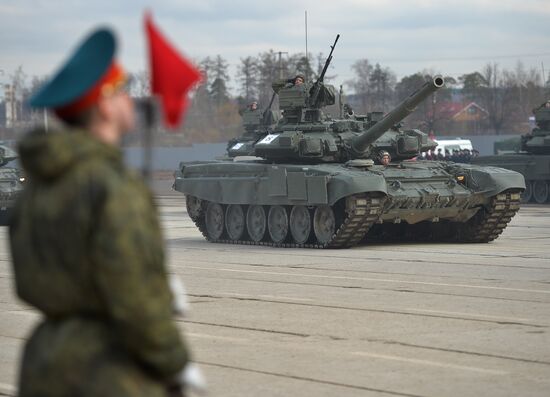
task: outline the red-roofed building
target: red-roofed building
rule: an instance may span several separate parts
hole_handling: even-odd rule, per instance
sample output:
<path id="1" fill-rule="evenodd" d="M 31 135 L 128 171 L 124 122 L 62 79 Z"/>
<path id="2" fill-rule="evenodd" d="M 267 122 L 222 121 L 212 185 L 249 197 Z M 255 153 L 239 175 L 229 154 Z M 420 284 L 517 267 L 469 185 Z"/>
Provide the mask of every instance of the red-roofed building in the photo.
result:
<path id="1" fill-rule="evenodd" d="M 463 122 L 482 121 L 488 117 L 488 112 L 480 106 L 474 102 L 470 102 L 469 104 L 464 107 L 452 116 L 452 119 L 458 122 Z"/>

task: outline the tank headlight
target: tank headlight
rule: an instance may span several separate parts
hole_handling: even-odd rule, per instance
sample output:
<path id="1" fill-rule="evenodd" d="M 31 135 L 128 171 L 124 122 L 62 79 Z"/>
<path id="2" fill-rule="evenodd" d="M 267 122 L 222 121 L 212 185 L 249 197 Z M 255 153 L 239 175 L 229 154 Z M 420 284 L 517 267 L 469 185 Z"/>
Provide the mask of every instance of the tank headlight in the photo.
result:
<path id="1" fill-rule="evenodd" d="M 463 183 L 465 180 L 465 176 L 463 175 L 458 175 L 456 178 L 459 183 Z"/>
<path id="2" fill-rule="evenodd" d="M 25 177 L 19 177 L 19 182 L 24 183 L 26 179 Z"/>

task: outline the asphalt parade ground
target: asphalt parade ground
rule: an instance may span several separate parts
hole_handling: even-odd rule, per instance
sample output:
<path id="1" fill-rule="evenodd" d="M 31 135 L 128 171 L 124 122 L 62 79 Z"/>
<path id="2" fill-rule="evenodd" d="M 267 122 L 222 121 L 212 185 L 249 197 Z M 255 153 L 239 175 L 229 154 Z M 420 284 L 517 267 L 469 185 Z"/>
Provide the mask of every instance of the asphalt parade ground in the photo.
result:
<path id="1" fill-rule="evenodd" d="M 170 271 L 181 276 L 187 288 L 192 310 L 187 318 L 178 322 L 207 379 L 210 396 L 499 396 L 550 396 L 550 206 L 524 205 L 498 240 L 488 244 L 458 244 L 398 243 L 374 244 L 339 250 L 293 249 L 207 243 L 186 214 L 183 196 L 166 191 L 157 197 L 165 233 Z M 39 317 L 36 312 L 18 301 L 14 294 L 6 228 L 1 227 L 0 235 L 0 395 L 15 395 L 19 355 L 25 339 Z"/>

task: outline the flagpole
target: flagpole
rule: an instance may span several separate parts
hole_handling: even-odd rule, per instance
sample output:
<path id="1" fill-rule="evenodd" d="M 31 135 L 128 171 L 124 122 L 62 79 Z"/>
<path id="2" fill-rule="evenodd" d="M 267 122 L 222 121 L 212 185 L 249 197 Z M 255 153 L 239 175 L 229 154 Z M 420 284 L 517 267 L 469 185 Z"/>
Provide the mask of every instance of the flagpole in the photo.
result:
<path id="1" fill-rule="evenodd" d="M 152 157 L 153 135 L 153 128 L 155 124 L 155 105 L 153 97 L 140 99 L 140 104 L 143 114 L 143 141 L 143 162 L 142 175 L 147 185 L 152 189 Z"/>

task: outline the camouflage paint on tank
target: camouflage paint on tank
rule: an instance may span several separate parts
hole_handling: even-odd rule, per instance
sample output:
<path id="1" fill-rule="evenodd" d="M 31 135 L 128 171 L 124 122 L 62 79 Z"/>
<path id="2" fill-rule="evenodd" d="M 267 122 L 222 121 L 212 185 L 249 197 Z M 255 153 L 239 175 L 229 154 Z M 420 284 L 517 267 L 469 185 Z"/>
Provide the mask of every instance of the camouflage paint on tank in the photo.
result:
<path id="1" fill-rule="evenodd" d="M 336 89 L 322 81 L 332 56 L 328 57 L 322 73 L 314 83 L 295 84 L 293 79 L 273 82 L 273 89 L 278 95 L 282 118 L 265 136 L 253 143 L 255 159 L 237 157 L 228 161 L 182 163 L 176 173 L 174 189 L 186 195 L 188 213 L 208 241 L 281 246 L 335 248 L 354 246 L 366 237 L 387 239 L 399 234 L 408 239 L 412 235 L 429 239 L 445 238 L 466 241 L 489 242 L 500 234 L 517 210 L 520 192 L 525 188 L 523 177 L 518 173 L 506 169 L 438 161 L 414 161 L 421 153 L 437 146 L 425 133 L 415 129 L 402 129 L 400 123 L 421 102 L 444 85 L 443 77 L 437 76 L 427 82 L 386 115 L 377 112 L 357 116 L 347 108 L 344 118 L 334 119 L 323 113 L 322 109 L 335 103 Z M 388 152 L 393 160 L 389 165 L 377 164 L 381 150 Z"/>

